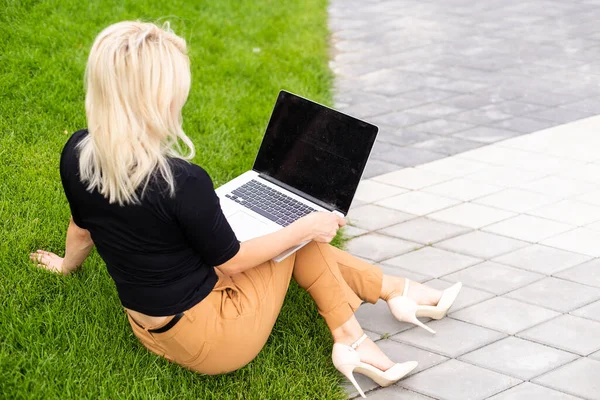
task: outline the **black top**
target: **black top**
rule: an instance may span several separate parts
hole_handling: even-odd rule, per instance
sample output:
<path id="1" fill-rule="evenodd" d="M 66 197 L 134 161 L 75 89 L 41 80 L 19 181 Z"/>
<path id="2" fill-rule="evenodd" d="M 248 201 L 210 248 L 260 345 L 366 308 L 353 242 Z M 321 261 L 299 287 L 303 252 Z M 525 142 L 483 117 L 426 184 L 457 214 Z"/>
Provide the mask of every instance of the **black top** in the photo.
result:
<path id="1" fill-rule="evenodd" d="M 151 180 L 139 204 L 122 206 L 111 204 L 96 190 L 89 192 L 79 178 L 79 150 L 75 147 L 88 133 L 86 129 L 73 134 L 63 149 L 60 165 L 61 180 L 70 206 L 73 219 L 77 226 L 89 230 L 98 252 L 105 262 L 109 273 L 114 281 L 121 301 L 124 307 L 152 316 L 163 316 L 177 314 L 192 307 L 208 295 L 216 283 L 217 277 L 213 267 L 229 260 L 237 253 L 240 247 L 235 235 L 223 214 L 210 177 L 201 167 L 178 159 L 170 159 L 175 181 L 175 196 L 171 198 L 165 184 L 156 178 Z"/>

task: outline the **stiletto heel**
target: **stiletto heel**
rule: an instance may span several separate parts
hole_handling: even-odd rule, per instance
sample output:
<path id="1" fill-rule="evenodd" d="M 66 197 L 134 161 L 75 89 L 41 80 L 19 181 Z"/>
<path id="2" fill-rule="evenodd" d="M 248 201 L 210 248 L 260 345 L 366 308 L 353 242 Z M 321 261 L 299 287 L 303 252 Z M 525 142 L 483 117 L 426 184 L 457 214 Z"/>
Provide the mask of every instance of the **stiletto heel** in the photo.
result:
<path id="1" fill-rule="evenodd" d="M 342 365 L 338 368 L 337 366 L 338 371 L 342 373 L 354 386 L 362 397 L 366 399 L 366 396 L 362 390 L 354 377 L 353 372 L 355 367 L 352 365 L 345 364 L 347 365 Z"/>
<path id="2" fill-rule="evenodd" d="M 369 364 L 360 361 L 360 356 L 356 350 L 361 343 L 368 337 L 365 334 L 350 346 L 338 343 L 334 344 L 332 352 L 332 360 L 336 369 L 349 379 L 363 398 L 367 398 L 355 379 L 353 374 L 355 371 L 367 376 L 381 386 L 386 387 L 400 380 L 418 365 L 417 361 L 413 361 L 402 363 L 397 363 L 386 371 L 383 371 Z"/>
<path id="3" fill-rule="evenodd" d="M 443 291 L 442 295 L 436 306 L 421 306 L 407 296 L 410 282 L 409 280 L 405 278 L 405 285 L 403 294 L 392 298 L 387 301 L 389 309 L 397 320 L 412 323 L 434 334 L 435 331 L 419 321 L 417 317 L 428 317 L 434 319 L 440 319 L 444 317 L 456 299 L 463 284 L 458 283 Z"/>

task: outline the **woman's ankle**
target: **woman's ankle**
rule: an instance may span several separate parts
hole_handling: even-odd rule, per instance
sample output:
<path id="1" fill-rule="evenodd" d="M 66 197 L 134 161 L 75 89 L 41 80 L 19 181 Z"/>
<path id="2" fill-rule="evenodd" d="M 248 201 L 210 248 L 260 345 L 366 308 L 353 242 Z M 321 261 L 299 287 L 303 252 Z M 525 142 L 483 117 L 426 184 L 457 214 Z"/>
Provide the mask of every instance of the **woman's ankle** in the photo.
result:
<path id="1" fill-rule="evenodd" d="M 387 275 L 383 275 L 381 295 L 380 298 L 385 301 L 389 301 L 391 298 L 404 295 L 413 300 L 420 305 L 428 305 L 435 306 L 439 301 L 443 292 L 410 280 L 408 293 L 404 293 L 406 278 L 398 277 Z"/>
<path id="2" fill-rule="evenodd" d="M 344 344 L 349 345 L 357 341 L 364 333 L 359 323 L 353 315 L 349 320 L 339 327 L 331 331 L 332 336 L 335 343 L 340 343 Z"/>
<path id="3" fill-rule="evenodd" d="M 403 295 L 404 288 L 405 284 L 405 278 L 388 275 L 383 275 L 382 282 L 382 287 L 381 291 L 380 298 L 385 301 L 389 301 L 391 298 Z"/>

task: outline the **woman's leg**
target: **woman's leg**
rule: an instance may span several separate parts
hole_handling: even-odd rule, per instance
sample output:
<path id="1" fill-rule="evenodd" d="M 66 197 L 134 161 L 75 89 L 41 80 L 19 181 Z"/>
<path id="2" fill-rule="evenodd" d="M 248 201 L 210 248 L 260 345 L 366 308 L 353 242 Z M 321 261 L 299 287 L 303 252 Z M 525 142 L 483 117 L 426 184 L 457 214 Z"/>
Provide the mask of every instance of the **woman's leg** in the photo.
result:
<path id="1" fill-rule="evenodd" d="M 309 293 L 316 303 L 319 312 L 327 324 L 333 336 L 334 342 L 348 345 L 357 341 L 364 333 L 353 313 L 363 301 L 361 297 L 375 301 L 381 292 L 382 276 L 381 270 L 368 264 L 363 268 L 358 267 L 363 278 L 354 280 L 360 288 L 360 296 L 351 288 L 343 277 L 339 267 L 338 261 L 331 250 L 333 247 L 324 243 L 312 242 L 296 253 L 296 260 L 293 275 L 298 284 Z M 366 339 L 357 350 L 363 362 L 369 363 L 382 370 L 386 370 L 395 364 L 377 347 L 372 340 Z"/>
<path id="2" fill-rule="evenodd" d="M 333 246 L 329 246 L 329 250 L 338 263 L 341 274 L 348 285 L 363 301 L 374 304 L 380 298 L 386 301 L 395 296 L 403 295 L 405 283 L 405 278 L 382 274 L 381 269 L 377 266 L 369 263 Z M 408 296 L 421 305 L 436 305 L 440 298 L 442 292 L 416 282 L 411 281 Z M 379 278 L 380 291 L 375 298 L 373 287 Z"/>
<path id="3" fill-rule="evenodd" d="M 234 276 L 219 275 L 219 281 L 213 290 L 204 300 L 185 312 L 185 317 L 166 333 L 151 333 L 149 329 L 141 328 L 130 320 L 134 332 L 148 349 L 168 359 L 198 372 L 212 375 L 234 371 L 249 363 L 260 351 L 266 342 L 282 306 L 292 274 L 302 288 L 308 291 L 315 301 L 318 309 L 331 331 L 335 342 L 350 344 L 362 336 L 363 332 L 353 313 L 365 298 L 374 302 L 380 295 L 382 283 L 381 270 L 366 263 L 363 273 L 365 277 L 364 282 L 360 283 L 360 298 L 343 277 L 331 246 L 321 243 L 312 242 L 278 264 L 270 261 Z M 385 370 L 393 364 L 371 340 L 365 340 L 358 349 L 363 361 Z"/>

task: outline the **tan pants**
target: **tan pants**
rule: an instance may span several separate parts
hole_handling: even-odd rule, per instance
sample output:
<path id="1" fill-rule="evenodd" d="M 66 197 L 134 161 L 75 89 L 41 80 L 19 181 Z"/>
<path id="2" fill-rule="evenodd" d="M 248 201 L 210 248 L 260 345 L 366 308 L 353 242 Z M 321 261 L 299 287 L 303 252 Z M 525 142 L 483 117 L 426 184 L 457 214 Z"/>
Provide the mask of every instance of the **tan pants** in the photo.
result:
<path id="1" fill-rule="evenodd" d="M 202 301 L 187 311 L 174 327 L 163 333 L 153 333 L 141 327 L 128 316 L 131 327 L 144 346 L 153 352 L 194 371 L 213 375 L 237 370 L 254 359 L 266 343 L 282 306 L 292 275 L 299 285 L 311 295 L 329 328 L 333 330 L 349 320 L 362 301 L 374 303 L 379 299 L 382 285 L 382 274 L 381 269 L 356 258 L 345 252 L 327 244 L 311 242 L 293 255 L 279 263 L 269 262 L 230 277 L 218 273 L 219 279 L 213 291 Z"/>

